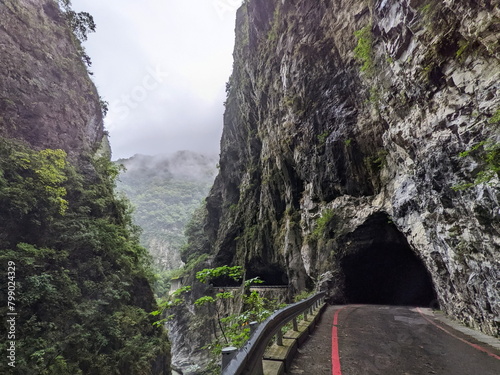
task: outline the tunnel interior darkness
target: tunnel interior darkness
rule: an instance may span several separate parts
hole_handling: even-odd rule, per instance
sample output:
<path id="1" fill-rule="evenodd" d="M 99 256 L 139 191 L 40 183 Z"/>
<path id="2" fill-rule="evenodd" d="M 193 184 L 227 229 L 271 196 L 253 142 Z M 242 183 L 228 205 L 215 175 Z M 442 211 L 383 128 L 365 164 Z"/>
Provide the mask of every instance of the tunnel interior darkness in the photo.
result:
<path id="1" fill-rule="evenodd" d="M 281 266 L 277 264 L 267 264 L 258 258 L 254 258 L 247 264 L 246 269 L 246 275 L 247 279 L 258 277 L 263 281 L 263 285 L 272 285 L 277 286 L 284 285 L 288 285 L 288 277 L 285 270 Z"/>
<path id="2" fill-rule="evenodd" d="M 247 280 L 255 277 L 259 277 L 263 281 L 262 286 L 270 285 L 277 286 L 288 285 L 288 277 L 285 270 L 283 270 L 281 266 L 277 264 L 267 264 L 259 258 L 253 258 L 245 267 L 246 274 L 245 276 Z M 235 287 L 241 285 L 241 281 L 238 281 L 226 276 L 211 279 L 210 284 L 216 287 L 224 287 L 231 286 Z"/>
<path id="3" fill-rule="evenodd" d="M 422 261 L 412 250 L 403 234 L 390 221 L 387 215 L 383 213 L 379 213 L 372 216 L 361 226 L 348 236 L 345 256 L 341 259 L 340 263 L 344 278 L 344 296 L 347 303 L 423 306 L 430 306 L 435 304 L 436 296 L 431 277 Z"/>

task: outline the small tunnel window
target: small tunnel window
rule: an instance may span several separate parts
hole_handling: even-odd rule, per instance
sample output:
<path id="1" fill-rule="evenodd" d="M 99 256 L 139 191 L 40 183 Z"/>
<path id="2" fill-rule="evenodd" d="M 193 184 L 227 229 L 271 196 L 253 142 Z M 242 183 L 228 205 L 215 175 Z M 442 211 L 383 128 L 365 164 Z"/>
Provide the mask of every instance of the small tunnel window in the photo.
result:
<path id="1" fill-rule="evenodd" d="M 288 285 L 288 277 L 285 271 L 281 267 L 280 265 L 274 264 L 265 264 L 260 258 L 253 258 L 245 267 L 247 280 L 252 278 L 259 277 L 263 282 L 262 286 L 281 286 Z M 226 276 L 211 279 L 210 284 L 215 287 L 236 287 L 241 285 L 241 280 L 238 281 Z"/>
<path id="2" fill-rule="evenodd" d="M 264 282 L 263 285 L 268 285 L 279 286 L 288 285 L 289 280 L 285 270 L 283 270 L 281 266 L 277 264 L 267 264 L 263 262 L 256 258 L 254 258 L 247 266 L 247 279 L 258 277 Z"/>
<path id="3" fill-rule="evenodd" d="M 350 303 L 425 306 L 429 306 L 435 302 L 436 296 L 431 277 L 422 261 L 412 250 L 403 234 L 390 222 L 386 214 L 376 214 L 369 218 L 365 223 L 349 236 L 346 254 L 340 261 L 345 283 L 344 288 L 345 300 Z"/>

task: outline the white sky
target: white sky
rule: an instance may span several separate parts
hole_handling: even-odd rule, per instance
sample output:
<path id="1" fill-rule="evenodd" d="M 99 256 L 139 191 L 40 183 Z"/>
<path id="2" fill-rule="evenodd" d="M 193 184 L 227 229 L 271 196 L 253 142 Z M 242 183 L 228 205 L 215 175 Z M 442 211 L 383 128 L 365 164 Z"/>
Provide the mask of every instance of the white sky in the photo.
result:
<path id="1" fill-rule="evenodd" d="M 87 11 L 93 16 L 97 26 L 96 32 L 89 35 L 85 48 L 93 63 L 91 69 L 94 74 L 93 78 L 103 99 L 109 102 L 110 109 L 105 120 L 105 128 L 109 130 L 114 159 L 129 157 L 137 153 L 153 155 L 170 153 L 180 150 L 190 150 L 205 153 L 218 153 L 225 99 L 225 85 L 231 73 L 234 36 L 235 12 L 243 0 L 72 0 L 74 11 Z"/>

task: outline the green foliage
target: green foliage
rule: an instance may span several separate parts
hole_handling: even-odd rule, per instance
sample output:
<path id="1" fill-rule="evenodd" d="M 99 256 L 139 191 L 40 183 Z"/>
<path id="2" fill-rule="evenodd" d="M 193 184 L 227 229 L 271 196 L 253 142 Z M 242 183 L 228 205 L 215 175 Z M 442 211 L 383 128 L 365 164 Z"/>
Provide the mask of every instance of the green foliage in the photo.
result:
<path id="1" fill-rule="evenodd" d="M 163 295 L 161 299 L 158 299 L 158 309 L 151 312 L 150 315 L 157 317 L 161 315 L 165 318 L 156 321 L 152 324 L 155 326 L 162 326 L 166 322 L 172 319 L 174 316 L 173 314 L 167 315 L 165 314 L 171 309 L 184 303 L 185 301 L 182 295 L 187 293 L 191 291 L 191 286 L 185 286 L 178 289 L 172 293 Z"/>
<path id="2" fill-rule="evenodd" d="M 66 153 L 61 150 L 43 150 L 38 152 L 24 148 L 20 145 L 0 139 L 0 204 L 11 219 L 19 219 L 28 214 L 30 221 L 42 224 L 43 222 L 50 221 L 56 216 L 64 215 L 67 209 L 68 203 L 65 198 L 67 193 L 64 183 L 67 179 L 66 172 Z"/>
<path id="3" fill-rule="evenodd" d="M 180 270 L 182 275 L 187 274 L 194 270 L 197 266 L 201 264 L 205 261 L 210 257 L 208 254 L 202 254 L 198 256 L 190 258 L 189 262 Z"/>
<path id="4" fill-rule="evenodd" d="M 258 277 L 253 277 L 255 278 L 249 279 L 244 281 L 244 284 L 245 288 L 252 287 L 250 286 L 257 284 L 261 284 L 265 282 Z"/>
<path id="5" fill-rule="evenodd" d="M 210 247 L 204 229 L 204 224 L 206 219 L 207 213 L 206 205 L 204 203 L 195 210 L 185 227 L 184 235 L 188 242 L 180 248 L 181 258 L 186 263 L 194 263 L 204 255 L 207 256 L 206 254 Z"/>
<path id="6" fill-rule="evenodd" d="M 328 132 L 325 132 L 317 136 L 317 138 L 320 144 L 323 145 L 325 144 L 326 140 L 330 134 L 330 132 L 326 131 Z"/>
<path id="7" fill-rule="evenodd" d="M 500 109 L 497 109 L 493 115 L 488 121 L 491 124 L 496 124 L 500 123 Z"/>
<path id="8" fill-rule="evenodd" d="M 315 228 L 311 234 L 312 239 L 317 240 L 326 234 L 328 226 L 332 221 L 334 217 L 334 211 L 330 209 L 326 209 L 322 214 L 322 216 L 317 219 Z"/>
<path id="9" fill-rule="evenodd" d="M 361 71 L 364 72 L 368 75 L 372 75 L 374 72 L 373 42 L 373 35 L 371 30 L 372 26 L 371 23 L 363 28 L 355 32 L 354 34 L 357 39 L 357 44 L 354 50 L 354 55 L 356 59 L 362 63 Z"/>
<path id="10" fill-rule="evenodd" d="M 173 296 L 175 297 L 188 292 L 191 291 L 191 286 L 185 286 L 183 287 L 182 287 L 173 292 L 172 295 Z"/>
<path id="11" fill-rule="evenodd" d="M 109 109 L 109 103 L 101 98 L 100 96 L 99 99 L 99 105 L 100 103 L 101 111 L 104 118 L 107 114 Z"/>
<path id="12" fill-rule="evenodd" d="M 387 150 L 380 150 L 373 156 L 365 158 L 365 162 L 369 169 L 373 172 L 378 172 L 383 168 L 387 161 L 386 159 L 388 154 Z"/>
<path id="13" fill-rule="evenodd" d="M 95 32 L 96 26 L 92 16 L 86 12 L 76 12 L 72 10 L 71 5 L 71 0 L 58 0 L 59 4 L 63 10 L 65 14 L 68 23 L 77 38 L 82 42 L 86 41 L 89 33 Z"/>
<path id="14" fill-rule="evenodd" d="M 277 4 L 274 12 L 273 21 L 271 27 L 268 34 L 268 40 L 269 42 L 273 42 L 277 40 L 279 27 L 280 15 L 280 6 L 281 5 Z"/>
<path id="15" fill-rule="evenodd" d="M 208 296 L 204 296 L 193 302 L 197 306 L 209 305 L 214 309 L 217 319 L 221 337 L 215 332 L 215 340 L 204 349 L 209 349 L 214 357 L 219 359 L 222 348 L 226 346 L 242 347 L 248 339 L 250 334 L 249 324 L 254 321 L 261 322 L 268 318 L 276 309 L 283 307 L 276 302 L 264 298 L 256 291 L 252 291 L 247 294 L 243 295 L 243 303 L 244 307 L 241 313 L 224 316 L 224 308 L 223 301 L 236 299 L 232 292 L 221 292 L 216 294 L 215 297 Z M 260 281 L 257 277 L 252 282 Z"/>
<path id="16" fill-rule="evenodd" d="M 261 322 L 271 315 L 274 310 L 284 307 L 276 302 L 264 298 L 256 291 L 250 291 L 249 286 L 263 282 L 257 277 L 243 282 L 242 289 L 246 293 L 242 296 L 243 306 L 242 313 L 232 314 L 227 314 L 227 303 L 231 304 L 236 302 L 237 298 L 232 292 L 228 291 L 222 290 L 212 295 L 206 295 L 199 298 L 194 301 L 194 305 L 198 308 L 206 308 L 215 318 L 218 329 L 214 325 L 214 340 L 204 348 L 210 351 L 218 361 L 222 348 L 226 346 L 233 346 L 240 347 L 248 340 L 250 332 L 249 323 L 253 321 Z M 221 267 L 204 269 L 196 274 L 197 280 L 203 283 L 208 283 L 215 279 L 223 277 L 227 277 L 237 281 L 243 280 L 243 268 L 239 266 L 235 266 L 231 267 L 226 265 Z M 168 314 L 168 310 L 183 302 L 182 298 L 177 298 L 173 293 L 170 298 L 162 303 L 159 310 L 153 312 L 152 315 L 157 316 L 161 314 Z M 184 287 L 182 291 L 178 290 L 182 294 L 189 291 L 190 287 Z M 161 323 L 169 319 L 168 315 L 164 318 L 156 323 Z"/>
<path id="17" fill-rule="evenodd" d="M 216 301 L 216 299 L 210 296 L 205 296 L 201 297 L 194 302 L 195 305 L 200 306 L 210 303 L 215 303 Z"/>
<path id="18" fill-rule="evenodd" d="M 484 183 L 488 184 L 492 184 L 492 180 L 500 177 L 500 144 L 491 140 L 479 142 L 470 149 L 459 154 L 459 157 L 463 158 L 468 157 L 473 157 L 483 164 L 482 168 L 476 175 L 473 182 L 454 186 L 452 188 L 455 190 L 464 190 Z"/>
<path id="19" fill-rule="evenodd" d="M 168 356 L 168 345 L 162 328 L 152 326 L 154 320 L 148 313 L 154 306 L 148 285 L 151 275 L 146 250 L 139 245 L 134 227 L 131 223 L 128 204 L 113 195 L 115 169 L 108 160 L 85 161 L 85 172 L 80 172 L 66 160 L 64 152 L 60 150 L 34 151 L 16 142 L 0 139 L 0 250 L 0 263 L 5 264 L 9 261 L 16 262 L 16 298 L 20 313 L 17 322 L 17 365 L 14 374 L 142 374 L 150 369 L 153 359 L 160 355 Z M 6 295 L 7 283 L 0 283 L 0 294 Z M 7 373 L 4 360 L 0 365 L 0 373 Z M 6 317 L 6 305 L 0 307 L 0 313 Z M 5 351 L 7 342 L 1 341 L 0 350 Z"/>
<path id="20" fill-rule="evenodd" d="M 438 1 L 434 0 L 427 0 L 429 1 L 418 9 L 418 10 L 423 19 L 424 24 L 428 25 L 433 30 L 437 27 L 434 24 L 437 20 L 440 14 L 442 6 Z"/>
<path id="21" fill-rule="evenodd" d="M 64 13 L 65 18 L 68 25 L 76 39 L 76 46 L 83 62 L 89 67 L 92 65 L 91 59 L 86 53 L 82 43 L 87 40 L 88 34 L 96 31 L 96 25 L 92 16 L 87 12 L 76 12 L 71 9 L 71 0 L 58 0 L 58 4 Z M 101 102 L 104 116 L 107 111 L 107 102 L 105 107 L 103 106 L 103 102 Z"/>
<path id="22" fill-rule="evenodd" d="M 433 5 L 431 4 L 433 3 L 430 3 L 426 4 L 419 9 L 419 11 L 423 14 L 428 14 L 431 10 Z"/>
<path id="23" fill-rule="evenodd" d="M 240 266 L 232 266 L 232 267 L 225 265 L 217 268 L 205 269 L 196 273 L 197 280 L 203 283 L 207 283 L 214 279 L 226 276 L 236 281 L 242 280 L 243 274 L 243 268 Z"/>
<path id="24" fill-rule="evenodd" d="M 456 57 L 459 61 L 463 61 L 465 58 L 465 53 L 468 49 L 470 45 L 470 42 L 465 40 L 461 40 L 460 42 L 459 40 L 459 48 L 456 52 Z"/>
<path id="25" fill-rule="evenodd" d="M 298 294 L 294 296 L 294 301 L 297 302 L 301 301 L 302 300 L 309 298 L 315 292 L 311 291 L 311 292 L 305 290 Z"/>

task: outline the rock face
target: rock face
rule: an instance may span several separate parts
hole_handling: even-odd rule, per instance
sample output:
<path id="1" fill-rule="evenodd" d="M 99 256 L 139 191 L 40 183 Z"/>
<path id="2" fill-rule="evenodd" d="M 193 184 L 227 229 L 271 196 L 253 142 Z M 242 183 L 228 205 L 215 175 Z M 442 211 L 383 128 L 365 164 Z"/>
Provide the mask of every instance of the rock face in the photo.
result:
<path id="1" fill-rule="evenodd" d="M 1 3 L 0 32 L 0 136 L 21 139 L 37 149 L 50 148 L 62 148 L 72 157 L 94 151 L 100 146 L 103 136 L 102 113 L 96 88 L 90 79 L 83 63 L 74 64 L 81 58 L 80 45 L 67 26 L 66 21 L 54 0 L 6 0 Z"/>
<path id="2" fill-rule="evenodd" d="M 206 230 L 215 264 L 245 265 L 250 278 L 257 275 L 270 283 L 290 284 L 297 291 L 319 284 L 328 289 L 333 301 L 438 305 L 447 313 L 491 335 L 498 335 L 500 310 L 500 197 L 498 173 L 499 158 L 500 76 L 500 9 L 497 1 L 339 0 L 249 0 L 238 10 L 233 73 L 230 80 L 221 146 L 220 173 L 207 200 L 208 212 Z M 459 154 L 476 146 L 476 150 L 463 156 Z M 486 175 L 487 184 L 476 181 Z M 375 292 L 380 298 L 366 299 Z M 362 292 L 372 286 L 372 293 Z"/>

